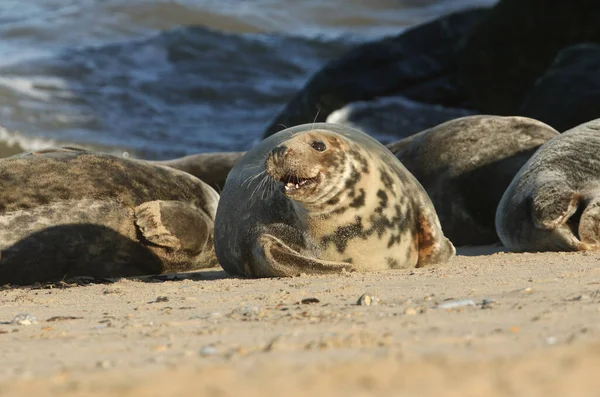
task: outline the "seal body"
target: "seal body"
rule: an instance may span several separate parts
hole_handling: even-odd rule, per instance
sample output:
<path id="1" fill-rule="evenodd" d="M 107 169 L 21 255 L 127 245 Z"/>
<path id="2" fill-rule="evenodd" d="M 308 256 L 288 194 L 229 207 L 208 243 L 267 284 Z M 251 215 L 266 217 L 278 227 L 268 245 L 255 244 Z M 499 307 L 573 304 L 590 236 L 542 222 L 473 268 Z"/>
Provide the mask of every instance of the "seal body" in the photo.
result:
<path id="1" fill-rule="evenodd" d="M 218 191 L 222 190 L 228 174 L 237 161 L 246 153 L 244 152 L 220 152 L 216 153 L 204 153 L 191 155 L 170 160 L 160 161 L 150 161 L 151 163 L 168 166 L 188 173 L 195 176 Z"/>
<path id="2" fill-rule="evenodd" d="M 76 276 L 117 277 L 183 271 L 217 265 L 214 250 L 214 220 L 218 199 L 217 193 L 202 181 L 186 173 L 163 166 L 75 149 L 61 148 L 23 154 L 0 160 L 0 283 L 27 284 Z"/>
<path id="3" fill-rule="evenodd" d="M 515 251 L 574 251 L 600 248 L 600 119 L 596 119 L 561 134 L 541 146 L 515 177 L 504 194 L 496 212 L 496 227 L 502 243 L 509 249 Z"/>
<path id="4" fill-rule="evenodd" d="M 491 244 L 499 241 L 495 228 L 495 215 L 498 204 L 506 189 L 516 174 L 542 144 L 557 136 L 558 132 L 546 124 L 530 118 L 478 115 L 464 117 L 449 121 L 387 146 L 419 181 L 427 192 L 434 205 L 445 234 L 456 246 Z"/>
<path id="5" fill-rule="evenodd" d="M 323 273 L 415 267 L 445 263 L 455 252 L 453 245 L 444 236 L 431 201 L 419 183 L 385 147 L 364 133 L 341 125 L 318 123 L 297 126 L 282 131 L 264 140 L 238 161 L 229 174 L 220 200 L 215 223 L 215 248 L 219 262 L 228 273 L 250 277 L 294 276 L 303 273 Z"/>

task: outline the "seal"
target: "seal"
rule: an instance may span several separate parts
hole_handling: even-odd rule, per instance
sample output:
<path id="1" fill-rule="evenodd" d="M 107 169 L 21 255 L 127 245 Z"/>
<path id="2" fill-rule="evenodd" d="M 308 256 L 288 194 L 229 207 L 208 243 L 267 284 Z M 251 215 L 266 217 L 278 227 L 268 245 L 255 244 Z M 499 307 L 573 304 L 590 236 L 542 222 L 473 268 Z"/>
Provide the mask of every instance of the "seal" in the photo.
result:
<path id="1" fill-rule="evenodd" d="M 288 128 L 263 140 L 238 161 L 229 174 L 222 192 L 215 221 L 215 249 L 219 262 L 227 273 L 248 277 L 287 277 L 301 274 L 332 273 L 347 271 L 370 271 L 383 269 L 419 267 L 445 263 L 454 255 L 455 249 L 443 233 L 431 201 L 421 186 L 388 149 L 366 134 L 342 125 L 315 123 Z"/>
<path id="2" fill-rule="evenodd" d="M 559 135 L 541 146 L 515 177 L 502 197 L 496 213 L 496 227 L 502 243 L 511 251 L 572 251 L 600 249 L 600 118 L 573 128 Z"/>
<path id="3" fill-rule="evenodd" d="M 492 244 L 500 242 L 495 227 L 495 215 L 498 204 L 506 189 L 518 171 L 541 145 L 558 135 L 557 131 L 546 124 L 530 118 L 477 115 L 451 120 L 387 146 L 423 186 L 433 203 L 445 234 L 455 246 Z"/>
<path id="4" fill-rule="evenodd" d="M 150 163 L 168 166 L 188 173 L 195 176 L 218 191 L 222 191 L 226 179 L 228 174 L 235 164 L 246 152 L 218 152 L 216 153 L 202 153 L 169 160 L 157 161 L 150 161 Z"/>
<path id="5" fill-rule="evenodd" d="M 189 174 L 167 167 L 74 148 L 57 148 L 22 154 L 0 160 L 0 284 L 10 283 L 22 285 L 77 276 L 89 276 L 99 278 L 132 276 L 185 271 L 217 265 L 214 249 L 214 221 L 219 195 L 203 182 Z"/>

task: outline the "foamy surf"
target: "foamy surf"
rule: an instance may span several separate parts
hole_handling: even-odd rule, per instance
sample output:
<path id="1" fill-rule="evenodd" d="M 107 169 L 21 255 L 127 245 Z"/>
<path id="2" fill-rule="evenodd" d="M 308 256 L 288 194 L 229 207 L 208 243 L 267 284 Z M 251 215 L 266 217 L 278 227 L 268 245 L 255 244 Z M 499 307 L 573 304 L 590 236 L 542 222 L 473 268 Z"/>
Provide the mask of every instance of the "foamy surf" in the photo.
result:
<path id="1" fill-rule="evenodd" d="M 61 142 L 56 140 L 43 137 L 34 137 L 26 136 L 17 131 L 10 131 L 0 125 L 0 159 L 25 152 L 30 152 L 45 149 L 65 146 L 81 148 L 86 150 L 102 152 L 124 157 L 135 157 L 135 153 L 119 148 L 102 147 L 101 145 L 84 145 L 73 142 Z"/>

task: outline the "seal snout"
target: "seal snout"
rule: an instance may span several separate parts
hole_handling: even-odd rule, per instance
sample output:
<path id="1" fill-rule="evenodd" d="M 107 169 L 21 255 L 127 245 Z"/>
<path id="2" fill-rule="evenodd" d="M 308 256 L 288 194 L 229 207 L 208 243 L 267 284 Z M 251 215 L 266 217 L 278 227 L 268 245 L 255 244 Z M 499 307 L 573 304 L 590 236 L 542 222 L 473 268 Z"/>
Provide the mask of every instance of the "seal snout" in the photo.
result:
<path id="1" fill-rule="evenodd" d="M 286 194 L 291 194 L 304 189 L 310 186 L 315 186 L 321 179 L 320 173 L 314 162 L 303 148 L 295 148 L 282 144 L 272 149 L 266 161 L 266 172 L 276 181 L 282 183 Z M 322 151 L 324 144 L 318 142 L 312 147 L 307 147 L 313 151 Z"/>

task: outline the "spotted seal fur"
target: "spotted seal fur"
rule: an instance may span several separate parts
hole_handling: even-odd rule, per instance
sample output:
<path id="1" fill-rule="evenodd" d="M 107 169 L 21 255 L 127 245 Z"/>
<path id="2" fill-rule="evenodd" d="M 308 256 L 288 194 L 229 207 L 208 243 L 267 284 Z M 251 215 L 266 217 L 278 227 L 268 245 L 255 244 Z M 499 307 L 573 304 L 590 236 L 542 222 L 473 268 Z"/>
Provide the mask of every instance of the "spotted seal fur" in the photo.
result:
<path id="1" fill-rule="evenodd" d="M 216 265 L 213 242 L 214 219 L 219 195 L 206 184 L 189 174 L 163 166 L 72 148 L 60 148 L 22 154 L 0 160 L 0 283 L 27 284 L 39 281 L 51 281 L 73 276 L 116 277 L 184 271 Z"/>
<path id="2" fill-rule="evenodd" d="M 501 199 L 496 215 L 496 227 L 502 243 L 509 249 L 515 251 L 565 251 L 596 250 L 600 249 L 600 118 L 578 126 L 557 136 L 540 147 L 514 178 Z"/>
<path id="3" fill-rule="evenodd" d="M 303 273 L 332 273 L 344 271 L 369 271 L 382 269 L 419 267 L 447 262 L 455 253 L 454 247 L 444 235 L 432 204 L 422 187 L 387 148 L 364 133 L 341 125 L 317 123 L 292 127 L 266 138 L 239 160 L 229 174 L 220 200 L 215 221 L 215 248 L 219 262 L 228 273 L 249 277 L 272 277 L 293 276 Z"/>

